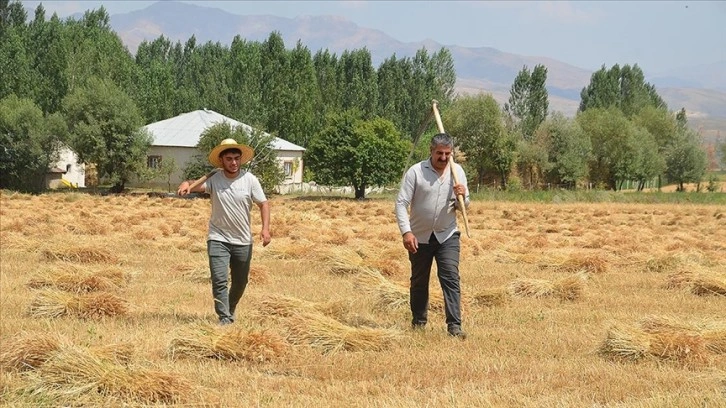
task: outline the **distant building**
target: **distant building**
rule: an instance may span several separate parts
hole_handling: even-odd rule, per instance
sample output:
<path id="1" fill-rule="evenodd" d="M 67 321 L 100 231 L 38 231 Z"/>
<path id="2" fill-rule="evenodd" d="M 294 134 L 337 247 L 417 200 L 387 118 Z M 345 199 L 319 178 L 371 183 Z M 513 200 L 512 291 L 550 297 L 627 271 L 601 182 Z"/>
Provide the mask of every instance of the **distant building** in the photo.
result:
<path id="1" fill-rule="evenodd" d="M 53 164 L 46 175 L 46 187 L 50 189 L 67 188 L 81 188 L 85 187 L 85 165 L 77 163 L 77 154 L 67 146 L 63 146 L 59 151 L 59 158 L 57 162 Z"/>
<path id="2" fill-rule="evenodd" d="M 183 169 L 201 153 L 196 147 L 203 132 L 210 127 L 218 123 L 227 122 L 233 127 L 242 126 L 249 134 L 255 130 L 248 125 L 213 111 L 205 109 L 181 114 L 174 117 L 149 124 L 144 127 L 153 137 L 152 144 L 147 154 L 147 166 L 156 167 L 164 160 L 173 159 L 177 168 L 172 174 L 169 180 L 151 182 L 146 184 L 153 187 L 167 187 L 169 183 L 174 188 L 183 181 Z M 280 193 L 288 190 L 287 185 L 302 184 L 303 166 L 303 156 L 304 148 L 279 138 L 275 138 L 273 144 L 279 164 L 286 175 L 282 185 L 277 187 Z"/>

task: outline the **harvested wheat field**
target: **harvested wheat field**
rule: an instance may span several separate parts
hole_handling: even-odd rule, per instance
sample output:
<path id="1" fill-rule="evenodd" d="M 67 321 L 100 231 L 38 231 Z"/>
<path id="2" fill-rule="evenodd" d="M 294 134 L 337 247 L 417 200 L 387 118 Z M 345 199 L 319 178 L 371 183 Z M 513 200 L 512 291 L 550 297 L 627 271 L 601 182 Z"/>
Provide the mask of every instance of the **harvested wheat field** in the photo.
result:
<path id="1" fill-rule="evenodd" d="M 209 285 L 205 240 L 210 207 L 209 200 L 128 196 L 93 196 L 74 193 L 33 196 L 2 191 L 0 198 L 0 366 L 0 404 L 6 406 L 45 406 L 384 407 L 540 407 L 549 406 L 726 407 L 726 209 L 713 205 L 581 203 L 537 204 L 473 201 L 469 210 L 472 238 L 462 237 L 461 271 L 465 341 L 446 336 L 439 282 L 432 276 L 430 321 L 425 331 L 410 330 L 407 292 L 409 272 L 390 198 L 353 199 L 275 196 L 271 200 L 273 242 L 267 247 L 255 246 L 250 282 L 232 326 L 217 327 Z M 259 233 L 259 212 L 253 212 L 253 231 Z"/>

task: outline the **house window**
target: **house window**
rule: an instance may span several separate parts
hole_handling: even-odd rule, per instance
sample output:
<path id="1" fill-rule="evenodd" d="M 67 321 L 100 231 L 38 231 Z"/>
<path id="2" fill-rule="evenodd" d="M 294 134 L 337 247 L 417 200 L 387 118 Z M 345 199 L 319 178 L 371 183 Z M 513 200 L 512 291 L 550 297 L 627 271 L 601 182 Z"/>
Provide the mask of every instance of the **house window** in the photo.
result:
<path id="1" fill-rule="evenodd" d="M 283 166 L 285 178 L 292 178 L 293 172 L 293 162 L 291 161 L 285 161 Z"/>
<path id="2" fill-rule="evenodd" d="M 66 167 L 66 173 L 70 173 L 71 171 L 72 166 L 71 164 L 67 164 Z"/>
<path id="3" fill-rule="evenodd" d="M 162 156 L 157 155 L 153 155 L 151 156 L 147 156 L 147 167 L 150 168 L 156 169 L 157 168 L 161 165 L 162 157 Z"/>

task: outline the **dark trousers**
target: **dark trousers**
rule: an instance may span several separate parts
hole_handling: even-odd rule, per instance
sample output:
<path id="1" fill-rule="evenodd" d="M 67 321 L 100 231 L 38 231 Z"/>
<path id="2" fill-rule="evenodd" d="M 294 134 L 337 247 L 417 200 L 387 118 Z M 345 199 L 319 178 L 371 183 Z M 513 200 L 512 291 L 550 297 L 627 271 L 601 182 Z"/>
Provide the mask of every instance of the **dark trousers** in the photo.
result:
<path id="1" fill-rule="evenodd" d="M 449 329 L 461 326 L 459 261 L 460 257 L 460 233 L 456 232 L 443 243 L 439 243 L 433 233 L 430 238 L 428 244 L 420 243 L 415 254 L 409 253 L 409 259 L 411 263 L 411 276 L 410 299 L 413 326 L 426 324 L 427 320 L 429 293 L 429 283 L 432 264 L 434 259 L 436 260 L 438 278 L 443 292 L 445 307 L 446 322 Z"/>
<path id="2" fill-rule="evenodd" d="M 235 309 L 245 290 L 248 281 L 252 251 L 252 245 L 233 245 L 221 241 L 207 241 L 213 295 L 214 299 L 214 308 L 220 320 L 225 319 L 234 320 Z M 232 277 L 230 286 L 227 278 Z"/>

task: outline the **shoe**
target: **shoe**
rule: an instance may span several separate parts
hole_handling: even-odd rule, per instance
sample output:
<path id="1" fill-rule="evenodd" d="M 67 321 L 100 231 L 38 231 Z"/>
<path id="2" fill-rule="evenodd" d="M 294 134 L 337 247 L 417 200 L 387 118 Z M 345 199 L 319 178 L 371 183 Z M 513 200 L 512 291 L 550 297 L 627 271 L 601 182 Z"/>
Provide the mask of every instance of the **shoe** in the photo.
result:
<path id="1" fill-rule="evenodd" d="M 462 340 L 466 339 L 467 336 L 465 332 L 459 327 L 455 327 L 448 330 L 448 334 L 453 337 L 456 337 Z"/>
<path id="2" fill-rule="evenodd" d="M 228 318 L 222 318 L 221 320 L 220 318 L 219 324 L 220 326 L 224 326 L 229 325 L 233 323 L 233 320 L 232 320 Z"/>

